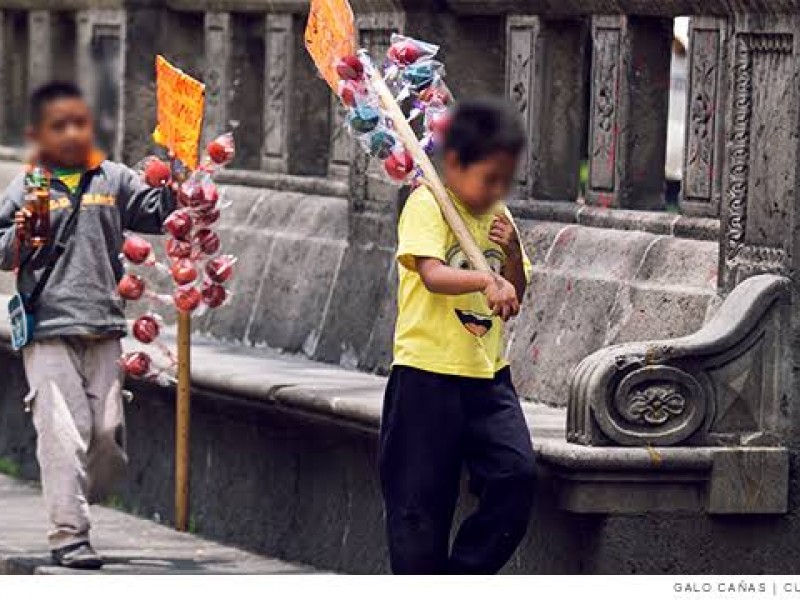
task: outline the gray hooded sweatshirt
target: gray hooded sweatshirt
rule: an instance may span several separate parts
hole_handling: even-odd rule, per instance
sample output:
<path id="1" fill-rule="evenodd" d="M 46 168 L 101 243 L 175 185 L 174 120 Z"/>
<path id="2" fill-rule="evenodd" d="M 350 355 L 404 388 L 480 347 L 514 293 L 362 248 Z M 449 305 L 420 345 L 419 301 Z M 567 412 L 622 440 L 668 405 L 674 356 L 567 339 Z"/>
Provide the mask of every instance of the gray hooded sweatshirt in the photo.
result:
<path id="1" fill-rule="evenodd" d="M 65 336 L 100 336 L 123 337 L 127 330 L 123 303 L 115 290 L 124 270 L 120 258 L 124 230 L 150 234 L 161 234 L 164 220 L 175 209 L 174 195 L 166 188 L 145 188 L 136 173 L 124 165 L 105 160 L 84 174 L 78 190 L 84 188 L 80 211 L 71 236 L 35 308 L 36 323 L 34 340 Z M 63 182 L 53 178 L 51 193 L 51 233 L 49 246 L 34 251 L 29 248 L 22 248 L 20 261 L 24 266 L 18 278 L 18 289 L 23 295 L 31 293 L 53 253 L 53 241 L 78 201 Z M 24 205 L 24 174 L 20 174 L 11 183 L 0 200 L 0 270 L 12 270 L 16 265 L 14 214 Z"/>

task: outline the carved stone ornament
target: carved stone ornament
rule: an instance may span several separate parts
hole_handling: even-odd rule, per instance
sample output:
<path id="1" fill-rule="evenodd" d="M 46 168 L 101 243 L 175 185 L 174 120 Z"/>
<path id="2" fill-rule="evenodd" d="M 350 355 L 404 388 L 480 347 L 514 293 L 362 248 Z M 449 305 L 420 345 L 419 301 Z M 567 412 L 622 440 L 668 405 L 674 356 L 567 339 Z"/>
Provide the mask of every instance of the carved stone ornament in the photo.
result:
<path id="1" fill-rule="evenodd" d="M 758 275 L 743 282 L 729 295 L 714 317 L 698 333 L 672 340 L 630 343 L 604 348 L 586 358 L 576 367 L 571 376 L 567 431 L 567 441 L 587 445 L 659 446 L 684 445 L 739 445 L 744 439 L 776 440 L 779 436 L 780 401 L 785 383 L 781 365 L 787 327 L 789 279 L 774 275 Z"/>

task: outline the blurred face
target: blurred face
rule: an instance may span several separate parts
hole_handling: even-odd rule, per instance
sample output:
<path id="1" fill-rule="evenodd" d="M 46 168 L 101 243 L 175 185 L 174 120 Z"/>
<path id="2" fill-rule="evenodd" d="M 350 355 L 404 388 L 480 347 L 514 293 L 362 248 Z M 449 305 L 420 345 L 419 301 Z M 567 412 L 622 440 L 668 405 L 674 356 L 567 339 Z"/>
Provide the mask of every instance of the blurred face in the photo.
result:
<path id="1" fill-rule="evenodd" d="M 79 98 L 61 98 L 47 103 L 43 106 L 39 122 L 30 127 L 29 136 L 36 148 L 42 160 L 61 167 L 78 168 L 85 166 L 93 147 L 94 135 L 93 120 L 88 106 L 84 100 Z"/>
<path id="2" fill-rule="evenodd" d="M 495 204 L 506 199 L 511 191 L 515 178 L 518 156 L 507 152 L 498 152 L 480 161 L 465 166 L 461 164 L 456 153 L 451 151 L 446 154 L 444 162 L 444 174 L 446 184 L 470 210 L 476 214 L 483 214 L 490 211 Z"/>

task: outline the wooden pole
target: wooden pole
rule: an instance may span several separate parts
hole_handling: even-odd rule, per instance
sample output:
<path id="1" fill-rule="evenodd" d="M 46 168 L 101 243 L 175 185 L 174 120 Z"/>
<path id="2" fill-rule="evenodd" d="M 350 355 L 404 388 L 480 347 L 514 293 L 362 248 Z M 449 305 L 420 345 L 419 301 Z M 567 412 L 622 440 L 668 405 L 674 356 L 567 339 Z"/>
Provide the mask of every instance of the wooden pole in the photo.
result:
<path id="1" fill-rule="evenodd" d="M 190 343 L 191 329 L 191 313 L 178 311 L 178 337 L 177 341 L 178 351 L 178 376 L 176 406 L 175 489 L 175 525 L 177 530 L 184 531 L 188 530 L 189 514 L 189 458 L 191 387 L 190 367 L 191 363 L 191 347 Z"/>
<path id="2" fill-rule="evenodd" d="M 392 121 L 392 126 L 422 172 L 423 177 L 430 188 L 447 222 L 474 269 L 490 273 L 491 269 L 485 257 L 461 218 L 429 157 L 421 146 L 414 131 L 408 123 L 404 114 L 385 82 L 382 75 L 378 69 L 372 66 L 369 73 L 373 86 L 377 93 L 385 110 Z"/>

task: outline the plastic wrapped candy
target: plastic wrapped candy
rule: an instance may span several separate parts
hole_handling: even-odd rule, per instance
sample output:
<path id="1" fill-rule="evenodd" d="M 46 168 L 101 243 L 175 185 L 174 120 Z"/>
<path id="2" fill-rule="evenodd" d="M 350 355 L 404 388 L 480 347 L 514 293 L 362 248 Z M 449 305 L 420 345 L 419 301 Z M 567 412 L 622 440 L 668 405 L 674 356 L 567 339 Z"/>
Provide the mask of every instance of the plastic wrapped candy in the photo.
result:
<path id="1" fill-rule="evenodd" d="M 189 258 L 192 253 L 192 243 L 183 239 L 171 238 L 166 242 L 166 254 L 172 259 L 178 259 Z"/>
<path id="2" fill-rule="evenodd" d="M 150 243 L 142 237 L 134 235 L 126 235 L 122 250 L 124 257 L 133 264 L 139 265 L 145 263 L 150 257 L 152 253 L 152 247 Z"/>
<path id="3" fill-rule="evenodd" d="M 221 284 L 226 282 L 232 277 L 233 269 L 236 259 L 229 255 L 223 255 L 209 260 L 204 271 L 212 282 Z"/>
<path id="4" fill-rule="evenodd" d="M 182 258 L 174 262 L 170 270 L 174 281 L 179 285 L 187 285 L 193 283 L 198 278 L 198 272 L 194 262 L 188 258 Z"/>
<path id="5" fill-rule="evenodd" d="M 406 67 L 426 58 L 430 59 L 436 56 L 439 50 L 439 46 L 394 33 L 391 38 L 391 44 L 387 52 L 388 59 L 395 64 L 402 67 Z"/>
<path id="6" fill-rule="evenodd" d="M 441 105 L 446 106 L 452 103 L 453 97 L 449 89 L 441 78 L 438 78 L 434 80 L 433 84 L 423 90 L 419 94 L 419 100 L 424 103 L 430 105 Z"/>
<path id="7" fill-rule="evenodd" d="M 229 164 L 235 157 L 235 145 L 232 133 L 226 133 L 216 138 L 208 144 L 206 150 L 209 158 L 214 165 L 223 166 Z"/>
<path id="8" fill-rule="evenodd" d="M 365 104 L 372 103 L 369 91 L 364 82 L 345 80 L 339 83 L 338 94 L 343 104 L 348 107 L 354 107 L 359 104 Z"/>
<path id="9" fill-rule="evenodd" d="M 144 293 L 146 285 L 143 279 L 137 275 L 133 274 L 126 274 L 120 281 L 118 285 L 118 292 L 121 297 L 126 300 L 135 301 L 140 299 Z"/>
<path id="10" fill-rule="evenodd" d="M 216 233 L 209 229 L 201 229 L 194 233 L 192 240 L 194 245 L 198 247 L 203 254 L 212 255 L 219 251 L 221 244 L 220 238 Z"/>
<path id="11" fill-rule="evenodd" d="M 369 137 L 368 142 L 368 151 L 370 155 L 378 159 L 383 160 L 387 159 L 391 154 L 397 143 L 395 136 L 387 130 L 382 129 L 374 131 Z"/>
<path id="12" fill-rule="evenodd" d="M 150 375 L 152 367 L 152 359 L 146 352 L 133 352 L 122 356 L 121 361 L 122 367 L 126 375 L 136 378 L 143 378 Z"/>
<path id="13" fill-rule="evenodd" d="M 414 64 L 405 69 L 402 74 L 403 78 L 413 90 L 419 93 L 432 85 L 437 78 L 444 76 L 443 65 L 437 61 L 429 60 L 425 60 Z"/>
<path id="14" fill-rule="evenodd" d="M 205 202 L 205 192 L 203 186 L 204 173 L 196 171 L 180 186 L 178 196 L 179 202 L 183 207 L 192 208 L 202 206 Z"/>
<path id="15" fill-rule="evenodd" d="M 376 107 L 364 105 L 354 107 L 347 116 L 349 127 L 357 134 L 365 134 L 374 130 L 378 125 L 381 119 L 381 113 Z"/>
<path id="16" fill-rule="evenodd" d="M 195 208 L 202 210 L 210 210 L 216 207 L 219 200 L 219 192 L 217 186 L 209 176 L 202 186 L 203 192 L 203 202 Z"/>
<path id="17" fill-rule="evenodd" d="M 213 309 L 217 308 L 225 303 L 228 297 L 228 292 L 222 285 L 208 281 L 204 283 L 201 289 L 201 294 L 204 302 L 208 307 Z"/>
<path id="18" fill-rule="evenodd" d="M 182 312 L 193 312 L 200 304 L 202 300 L 202 297 L 200 293 L 195 287 L 189 286 L 185 286 L 183 287 L 179 287 L 173 294 L 173 301 L 177 309 Z"/>
<path id="19" fill-rule="evenodd" d="M 152 187 L 162 187 L 168 184 L 172 178 L 171 168 L 167 163 L 154 156 L 150 156 L 145 159 L 138 165 L 143 172 L 143 177 L 147 186 Z"/>
<path id="20" fill-rule="evenodd" d="M 195 213 L 195 222 L 202 227 L 209 227 L 218 222 L 221 216 L 221 211 L 215 207 L 213 208 L 199 211 Z"/>
<path id="21" fill-rule="evenodd" d="M 409 152 L 402 147 L 392 153 L 389 157 L 384 160 L 384 168 L 388 176 L 393 180 L 397 182 L 401 182 L 405 181 L 413 170 L 415 166 L 413 158 Z"/>
<path id="22" fill-rule="evenodd" d="M 164 222 L 164 227 L 167 232 L 174 237 L 180 239 L 185 239 L 191 232 L 193 225 L 193 221 L 191 216 L 187 210 L 177 210 L 170 215 Z"/>
<path id="23" fill-rule="evenodd" d="M 143 315 L 136 320 L 132 327 L 133 336 L 140 342 L 144 344 L 150 344 L 156 340 L 160 334 L 160 324 L 158 318 L 154 315 Z"/>
<path id="24" fill-rule="evenodd" d="M 358 81 L 362 79 L 364 75 L 364 66 L 358 56 L 354 55 L 349 55 L 343 57 L 337 61 L 336 66 L 337 73 L 342 80 L 349 81 Z"/>

